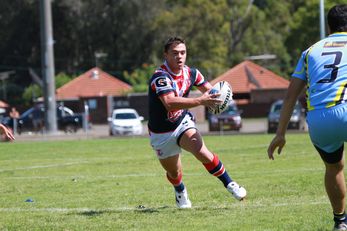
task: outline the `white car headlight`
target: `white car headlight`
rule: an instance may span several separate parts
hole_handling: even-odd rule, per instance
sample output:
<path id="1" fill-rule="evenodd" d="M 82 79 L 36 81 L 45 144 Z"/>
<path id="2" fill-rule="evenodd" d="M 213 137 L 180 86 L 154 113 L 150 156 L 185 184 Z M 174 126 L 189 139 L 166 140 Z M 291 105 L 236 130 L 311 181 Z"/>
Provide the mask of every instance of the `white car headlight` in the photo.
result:
<path id="1" fill-rule="evenodd" d="M 241 121 L 241 117 L 239 116 L 235 116 L 234 118 L 235 122 L 240 123 Z"/>
<path id="2" fill-rule="evenodd" d="M 294 122 L 299 121 L 299 116 L 297 115 L 293 115 L 290 119 L 291 122 Z"/>

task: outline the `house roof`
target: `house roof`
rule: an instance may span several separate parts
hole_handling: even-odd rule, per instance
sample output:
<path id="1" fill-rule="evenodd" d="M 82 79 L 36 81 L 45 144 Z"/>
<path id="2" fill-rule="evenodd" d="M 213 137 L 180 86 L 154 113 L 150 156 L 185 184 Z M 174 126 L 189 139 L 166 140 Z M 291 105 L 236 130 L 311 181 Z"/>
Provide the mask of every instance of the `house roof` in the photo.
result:
<path id="1" fill-rule="evenodd" d="M 65 99 L 74 99 L 82 97 L 87 97 L 104 96 L 108 95 L 113 96 L 119 96 L 132 89 L 132 87 L 126 83 L 118 79 L 103 71 L 100 68 L 96 67 L 91 69 L 67 83 L 61 87 L 56 90 L 56 97 L 58 100 Z"/>
<path id="2" fill-rule="evenodd" d="M 289 86 L 289 81 L 265 68 L 247 60 L 241 63 L 230 69 L 210 82 L 213 85 L 220 81 L 227 81 L 232 87 L 234 93 L 250 93 L 251 90 L 256 89 L 285 89 Z"/>

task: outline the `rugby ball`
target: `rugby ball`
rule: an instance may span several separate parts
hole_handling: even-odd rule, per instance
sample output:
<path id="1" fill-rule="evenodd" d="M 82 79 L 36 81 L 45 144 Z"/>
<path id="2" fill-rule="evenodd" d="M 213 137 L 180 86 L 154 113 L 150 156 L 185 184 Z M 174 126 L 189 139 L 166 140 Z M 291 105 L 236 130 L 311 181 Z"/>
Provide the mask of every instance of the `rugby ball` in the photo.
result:
<path id="1" fill-rule="evenodd" d="M 220 104 L 216 105 L 213 107 L 208 107 L 208 111 L 212 114 L 219 114 L 226 110 L 227 109 L 232 98 L 233 92 L 232 94 L 232 89 L 228 82 L 224 81 L 220 81 L 215 84 L 210 91 L 209 94 L 214 94 L 218 93 L 222 94 L 217 98 L 223 101 Z"/>

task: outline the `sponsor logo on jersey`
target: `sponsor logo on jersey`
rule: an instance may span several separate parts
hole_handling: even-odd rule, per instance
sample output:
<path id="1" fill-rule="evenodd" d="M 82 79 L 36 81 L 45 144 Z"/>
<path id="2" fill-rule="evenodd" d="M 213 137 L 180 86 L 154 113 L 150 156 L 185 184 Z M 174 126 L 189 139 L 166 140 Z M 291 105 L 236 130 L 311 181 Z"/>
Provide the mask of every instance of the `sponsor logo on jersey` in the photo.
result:
<path id="1" fill-rule="evenodd" d="M 324 47 L 325 48 L 330 48 L 341 47 L 345 47 L 345 46 L 347 43 L 347 41 L 333 41 L 329 42 L 325 42 Z"/>
<path id="2" fill-rule="evenodd" d="M 159 78 L 157 79 L 156 79 L 155 83 L 157 87 L 164 87 L 168 85 L 166 78 Z"/>
<path id="3" fill-rule="evenodd" d="M 179 110 L 175 111 L 172 111 L 168 112 L 167 117 L 168 115 L 168 119 L 170 122 L 174 122 L 178 120 L 182 114 L 183 112 L 183 110 Z"/>

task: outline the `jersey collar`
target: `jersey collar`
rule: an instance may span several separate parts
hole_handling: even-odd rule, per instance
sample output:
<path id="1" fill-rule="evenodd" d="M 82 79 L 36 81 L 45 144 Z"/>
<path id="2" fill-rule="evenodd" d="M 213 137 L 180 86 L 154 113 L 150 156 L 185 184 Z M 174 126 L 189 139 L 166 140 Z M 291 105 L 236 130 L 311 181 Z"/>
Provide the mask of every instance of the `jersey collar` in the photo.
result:
<path id="1" fill-rule="evenodd" d="M 328 36 L 331 37 L 345 36 L 347 36 L 347 32 L 338 32 L 334 33 Z"/>
<path id="2" fill-rule="evenodd" d="M 182 71 L 183 71 L 182 69 L 181 72 L 178 74 L 173 73 L 167 63 L 165 59 L 164 64 L 167 70 L 170 74 L 171 75 L 177 77 L 182 75 Z"/>

